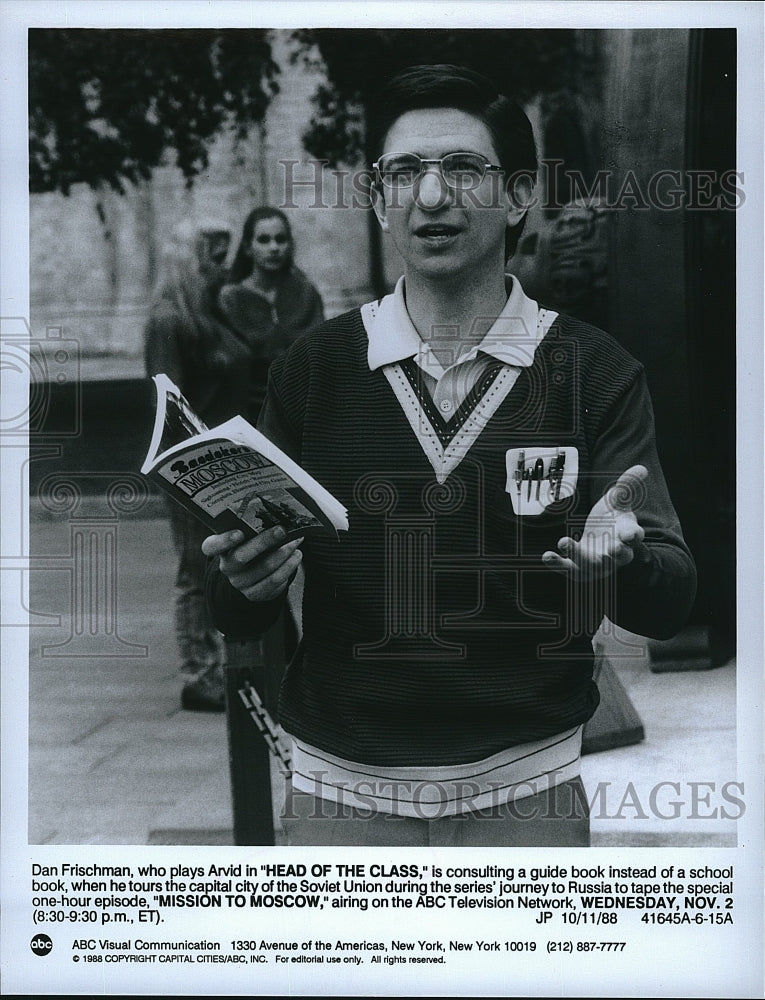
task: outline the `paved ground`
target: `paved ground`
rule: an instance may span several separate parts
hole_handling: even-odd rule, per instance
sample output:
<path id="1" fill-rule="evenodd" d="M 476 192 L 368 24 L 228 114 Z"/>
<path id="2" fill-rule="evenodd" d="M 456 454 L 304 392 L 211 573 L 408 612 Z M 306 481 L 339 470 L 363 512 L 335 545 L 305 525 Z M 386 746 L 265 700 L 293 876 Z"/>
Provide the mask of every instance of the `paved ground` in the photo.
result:
<path id="1" fill-rule="evenodd" d="M 41 844 L 231 843 L 231 810 L 225 717 L 180 710 L 178 664 L 169 616 L 174 562 L 165 521 L 158 518 L 99 519 L 97 511 L 79 522 L 60 517 L 32 517 L 29 605 L 32 616 L 29 686 L 29 843 Z M 585 786 L 596 798 L 592 821 L 594 844 L 658 844 L 735 846 L 734 821 L 704 818 L 720 803 L 719 788 L 736 778 L 735 699 L 735 662 L 714 670 L 653 674 L 639 649 L 612 661 L 644 725 L 647 738 L 639 745 L 588 755 L 582 764 Z M 692 782 L 714 783 L 713 798 L 692 804 Z M 652 792 L 661 781 L 677 783 Z"/>

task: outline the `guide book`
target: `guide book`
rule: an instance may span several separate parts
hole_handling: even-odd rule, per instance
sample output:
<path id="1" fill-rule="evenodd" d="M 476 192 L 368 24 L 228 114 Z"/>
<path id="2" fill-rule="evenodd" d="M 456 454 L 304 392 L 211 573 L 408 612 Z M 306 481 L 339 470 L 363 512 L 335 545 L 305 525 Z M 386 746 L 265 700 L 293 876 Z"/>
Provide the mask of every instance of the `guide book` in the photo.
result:
<path id="1" fill-rule="evenodd" d="M 249 539 L 278 524 L 283 527 L 289 539 L 316 532 L 348 530 L 347 510 L 327 490 L 240 415 L 209 429 L 195 413 L 176 385 L 164 373 L 153 377 L 157 392 L 157 404 L 152 439 L 141 472 L 216 533 L 239 528 Z"/>

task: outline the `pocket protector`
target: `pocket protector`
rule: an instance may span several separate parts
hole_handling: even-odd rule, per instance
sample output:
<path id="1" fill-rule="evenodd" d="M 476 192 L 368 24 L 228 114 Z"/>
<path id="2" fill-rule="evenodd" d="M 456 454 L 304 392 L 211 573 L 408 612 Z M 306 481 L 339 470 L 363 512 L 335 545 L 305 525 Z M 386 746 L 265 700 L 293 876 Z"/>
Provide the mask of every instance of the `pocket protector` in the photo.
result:
<path id="1" fill-rule="evenodd" d="M 541 514 L 545 509 L 574 495 L 578 477 L 578 450 L 572 446 L 533 447 L 509 449 L 506 453 L 507 480 L 505 490 L 511 496 L 514 513 L 518 516 L 532 516 Z"/>

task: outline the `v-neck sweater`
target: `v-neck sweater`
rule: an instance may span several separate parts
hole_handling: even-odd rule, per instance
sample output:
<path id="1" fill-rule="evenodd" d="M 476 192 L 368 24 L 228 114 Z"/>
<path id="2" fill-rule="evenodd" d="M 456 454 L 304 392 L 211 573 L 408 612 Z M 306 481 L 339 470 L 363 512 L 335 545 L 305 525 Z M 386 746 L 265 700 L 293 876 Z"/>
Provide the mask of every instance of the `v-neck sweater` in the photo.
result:
<path id="1" fill-rule="evenodd" d="M 695 568 L 670 500 L 655 449 L 652 411 L 642 366 L 605 332 L 560 315 L 497 409 L 444 482 L 440 483 L 383 370 L 369 370 L 365 327 L 358 309 L 323 324 L 273 363 L 260 428 L 348 507 L 350 530 L 337 538 L 314 536 L 304 540 L 303 640 L 281 684 L 279 721 L 298 740 L 347 760 L 390 766 L 443 765 L 480 760 L 505 749 L 566 731 L 589 720 L 598 704 L 591 639 L 604 617 L 642 635 L 664 637 L 676 633 L 688 615 L 695 593 Z M 635 507 L 646 538 L 633 562 L 602 582 L 585 587 L 544 567 L 540 557 L 563 536 L 581 530 L 593 505 L 626 468 L 637 463 L 645 464 L 650 478 Z M 534 517 L 515 516 L 506 462 L 510 449 L 576 447 L 580 465 L 576 490 Z M 260 634 L 274 619 L 281 602 L 251 604 L 213 568 L 207 592 L 219 629 L 234 638 Z"/>

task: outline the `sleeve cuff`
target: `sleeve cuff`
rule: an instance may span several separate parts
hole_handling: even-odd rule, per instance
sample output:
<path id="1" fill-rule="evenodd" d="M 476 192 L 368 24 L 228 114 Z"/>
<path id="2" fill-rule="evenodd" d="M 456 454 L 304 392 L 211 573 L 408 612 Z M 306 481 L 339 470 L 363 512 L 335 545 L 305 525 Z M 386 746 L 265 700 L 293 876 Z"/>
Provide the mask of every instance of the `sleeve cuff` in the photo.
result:
<path id="1" fill-rule="evenodd" d="M 277 597 L 269 601 L 258 602 L 250 601 L 231 585 L 225 576 L 216 567 L 208 570 L 206 589 L 206 600 L 215 627 L 229 639 L 243 639 L 258 638 L 268 631 L 278 618 L 286 599 L 288 587 Z"/>

